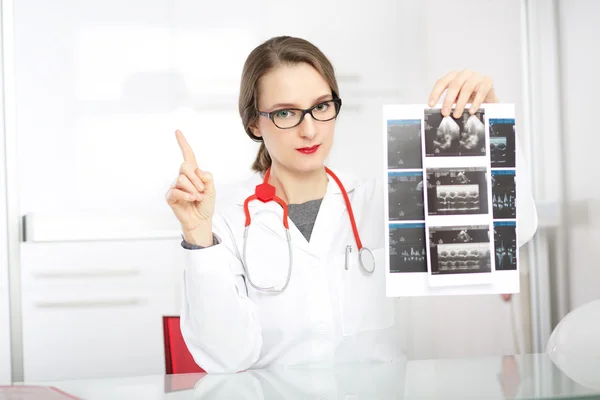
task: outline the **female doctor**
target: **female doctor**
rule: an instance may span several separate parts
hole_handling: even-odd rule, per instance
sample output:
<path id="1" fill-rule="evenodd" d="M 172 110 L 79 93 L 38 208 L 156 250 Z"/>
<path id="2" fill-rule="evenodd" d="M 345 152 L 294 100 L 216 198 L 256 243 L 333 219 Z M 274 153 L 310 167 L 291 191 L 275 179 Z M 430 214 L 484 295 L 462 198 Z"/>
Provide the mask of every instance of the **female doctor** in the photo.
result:
<path id="1" fill-rule="evenodd" d="M 180 130 L 176 135 L 184 160 L 176 180 L 166 193 L 167 201 L 181 225 L 186 256 L 181 324 L 182 335 L 197 364 L 209 373 L 229 373 L 270 366 L 314 366 L 357 361 L 385 362 L 400 358 L 404 352 L 394 313 L 394 299 L 385 296 L 385 271 L 383 189 L 377 180 L 358 180 L 341 172 L 328 170 L 324 163 L 333 143 L 336 117 L 343 108 L 333 67 L 319 49 L 305 40 L 291 37 L 275 37 L 254 48 L 245 62 L 241 79 L 239 110 L 243 125 L 249 137 L 262 142 L 253 167 L 256 173 L 245 183 L 216 192 L 211 174 L 199 168 L 192 150 Z M 498 102 L 491 78 L 467 70 L 448 74 L 435 83 L 428 104 L 434 106 L 446 90 L 441 113 L 447 117 L 456 103 L 454 117 L 461 115 L 467 103 L 472 103 L 471 111 L 476 111 L 481 103 Z M 532 237 L 531 226 L 519 220 L 520 238 Z M 533 207 L 526 190 L 518 191 L 524 200 L 520 207 Z M 526 210 L 519 215 L 532 215 Z"/>

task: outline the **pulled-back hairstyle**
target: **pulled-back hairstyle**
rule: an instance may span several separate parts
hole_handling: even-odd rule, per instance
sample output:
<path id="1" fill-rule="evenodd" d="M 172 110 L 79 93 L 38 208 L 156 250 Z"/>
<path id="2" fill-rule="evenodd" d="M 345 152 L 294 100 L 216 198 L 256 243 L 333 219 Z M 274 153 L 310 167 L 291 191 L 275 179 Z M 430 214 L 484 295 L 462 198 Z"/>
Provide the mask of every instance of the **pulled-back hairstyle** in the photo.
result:
<path id="1" fill-rule="evenodd" d="M 255 136 L 249 128 L 257 123 L 258 116 L 258 86 L 260 78 L 272 69 L 284 64 L 290 64 L 307 63 L 317 70 L 329 84 L 335 99 L 340 96 L 333 66 L 324 54 L 313 44 L 303 39 L 289 36 L 279 36 L 270 39 L 255 48 L 249 55 L 244 65 L 242 73 L 238 106 L 243 125 L 246 132 L 251 139 L 262 142 L 252 168 L 255 171 L 263 173 L 271 166 L 272 160 L 261 137 Z"/>

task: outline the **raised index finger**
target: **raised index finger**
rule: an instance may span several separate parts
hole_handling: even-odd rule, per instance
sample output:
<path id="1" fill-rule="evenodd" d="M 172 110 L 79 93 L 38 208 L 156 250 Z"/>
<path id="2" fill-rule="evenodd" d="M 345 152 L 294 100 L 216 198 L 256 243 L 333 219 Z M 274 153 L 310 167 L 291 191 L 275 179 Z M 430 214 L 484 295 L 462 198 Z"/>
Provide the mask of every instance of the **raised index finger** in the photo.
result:
<path id="1" fill-rule="evenodd" d="M 176 135 L 178 143 L 183 155 L 184 161 L 185 162 L 190 162 L 196 165 L 197 165 L 196 159 L 193 151 L 191 147 L 180 130 L 176 130 Z"/>

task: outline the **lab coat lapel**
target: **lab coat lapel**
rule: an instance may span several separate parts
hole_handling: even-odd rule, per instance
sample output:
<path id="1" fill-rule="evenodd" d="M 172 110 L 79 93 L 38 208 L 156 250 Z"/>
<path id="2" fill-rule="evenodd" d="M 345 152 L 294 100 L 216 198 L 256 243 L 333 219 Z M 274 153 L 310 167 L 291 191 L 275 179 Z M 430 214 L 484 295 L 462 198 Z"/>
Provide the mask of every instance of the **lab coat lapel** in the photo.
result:
<path id="1" fill-rule="evenodd" d="M 287 239 L 283 222 L 283 208 L 277 202 L 273 201 L 265 203 L 255 199 L 248 204 L 248 208 L 250 213 L 252 227 L 258 226 L 262 229 L 272 233 L 284 240 L 288 240 Z M 313 248 L 293 222 L 288 215 L 288 225 L 293 249 L 299 249 L 309 254 L 316 255 Z M 247 193 L 237 199 L 238 205 L 243 208 L 245 198 L 253 194 L 258 184 L 262 183 L 262 178 L 258 175 L 250 181 L 245 189 Z M 276 213 L 279 222 L 276 226 L 270 223 L 265 222 L 259 218 L 252 218 L 256 215 L 265 211 Z M 273 221 L 270 217 L 268 221 Z"/>
<path id="2" fill-rule="evenodd" d="M 320 258 L 325 257 L 333 250 L 334 241 L 338 239 L 340 226 L 347 226 L 342 223 L 344 219 L 348 220 L 349 216 L 341 189 L 337 184 L 333 178 L 329 176 L 328 188 L 320 209 L 313 229 L 310 243 L 311 247 L 311 253 Z M 353 196 L 356 181 L 346 176 L 342 173 L 337 173 L 333 170 L 341 181 L 351 201 Z"/>
<path id="3" fill-rule="evenodd" d="M 275 226 L 270 223 L 265 222 L 258 219 L 253 219 L 251 223 L 259 226 L 263 229 L 268 231 L 276 235 L 285 240 L 287 239 L 283 222 L 283 208 L 277 203 L 273 201 L 265 203 L 255 200 L 249 204 L 249 208 L 251 217 L 263 211 L 267 211 L 276 213 L 280 222 Z M 290 236 L 292 243 L 292 248 L 295 250 L 299 249 L 309 254 L 316 256 L 316 254 L 312 245 L 313 240 L 311 237 L 311 243 L 308 242 L 302 233 L 288 216 L 288 223 Z"/>

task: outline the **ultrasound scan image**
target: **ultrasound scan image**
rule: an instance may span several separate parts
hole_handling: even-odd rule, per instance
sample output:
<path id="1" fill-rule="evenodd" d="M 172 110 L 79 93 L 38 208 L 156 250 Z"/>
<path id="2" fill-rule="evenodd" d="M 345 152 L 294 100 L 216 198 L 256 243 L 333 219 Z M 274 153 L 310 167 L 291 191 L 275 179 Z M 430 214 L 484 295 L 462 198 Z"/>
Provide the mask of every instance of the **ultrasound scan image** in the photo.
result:
<path id="1" fill-rule="evenodd" d="M 493 219 L 512 219 L 516 218 L 516 192 L 515 171 L 506 171 L 492 171 L 492 175 L 491 179 L 492 185 L 492 193 L 493 215 Z"/>
<path id="2" fill-rule="evenodd" d="M 491 257 L 489 233 L 489 227 L 484 225 L 483 226 L 445 227 L 430 228 L 429 232 L 430 238 L 430 244 L 431 272 L 436 275 L 445 274 L 478 273 L 487 272 L 491 272 Z"/>
<path id="3" fill-rule="evenodd" d="M 425 151 L 427 157 L 444 156 L 487 156 L 486 152 L 487 148 L 485 135 L 484 112 L 485 111 L 481 110 L 472 115 L 466 109 L 461 117 L 455 118 L 452 116 L 443 117 L 440 109 L 431 109 L 424 112 Z"/>
<path id="4" fill-rule="evenodd" d="M 418 171 L 412 172 L 388 172 L 388 179 L 389 220 L 393 221 L 408 220 L 424 220 L 424 208 L 423 177 L 422 172 Z"/>
<path id="5" fill-rule="evenodd" d="M 474 167 L 472 168 L 445 168 L 427 169 L 427 181 L 428 215 L 453 215 L 476 214 L 486 214 L 488 211 L 488 203 L 486 175 L 487 171 L 485 167 Z"/>
<path id="6" fill-rule="evenodd" d="M 515 168 L 516 149 L 515 140 L 515 119 L 490 119 L 489 122 L 490 144 L 490 148 L 491 168 Z"/>
<path id="7" fill-rule="evenodd" d="M 518 255 L 516 241 L 516 222 L 495 222 L 494 225 L 495 259 L 495 270 L 517 270 L 517 257 Z"/>
<path id="8" fill-rule="evenodd" d="M 390 273 L 427 272 L 425 229 L 424 223 L 416 224 L 390 224 L 389 235 L 390 269 Z"/>
<path id="9" fill-rule="evenodd" d="M 388 164 L 388 169 L 418 169 L 422 168 L 421 147 L 421 120 L 389 120 L 387 128 Z"/>

